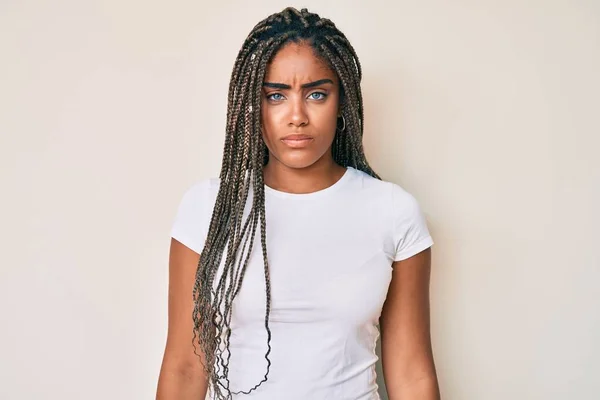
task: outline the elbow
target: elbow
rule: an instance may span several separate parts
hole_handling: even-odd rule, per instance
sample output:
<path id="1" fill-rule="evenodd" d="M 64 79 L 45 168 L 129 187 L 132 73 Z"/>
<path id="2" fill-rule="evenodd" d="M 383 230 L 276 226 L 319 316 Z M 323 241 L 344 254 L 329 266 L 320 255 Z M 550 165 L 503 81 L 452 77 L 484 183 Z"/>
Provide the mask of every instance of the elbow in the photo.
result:
<path id="1" fill-rule="evenodd" d="M 434 375 L 427 375 L 425 376 L 415 377 L 405 380 L 400 380 L 394 384 L 387 386 L 389 399 L 391 400 L 398 399 L 409 399 L 432 400 L 440 400 L 441 397 L 437 377 Z"/>
<path id="2" fill-rule="evenodd" d="M 206 380 L 207 377 L 203 367 L 199 360 L 173 360 L 165 359 L 161 368 L 161 374 L 164 373 L 178 378 L 182 380 L 194 382 L 200 380 Z"/>

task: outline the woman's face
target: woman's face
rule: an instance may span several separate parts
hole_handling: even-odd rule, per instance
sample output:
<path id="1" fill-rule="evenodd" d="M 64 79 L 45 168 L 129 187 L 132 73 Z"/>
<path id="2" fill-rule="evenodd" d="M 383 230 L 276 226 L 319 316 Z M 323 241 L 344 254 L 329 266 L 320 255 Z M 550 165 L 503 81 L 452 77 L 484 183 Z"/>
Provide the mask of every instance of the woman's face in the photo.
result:
<path id="1" fill-rule="evenodd" d="M 310 45 L 290 42 L 279 50 L 267 68 L 262 90 L 261 121 L 263 138 L 269 151 L 269 163 L 280 163 L 290 168 L 306 168 L 318 162 L 331 162 L 331 147 L 336 131 L 336 126 L 339 107 L 339 84 L 337 76 L 325 62 L 315 56 Z"/>

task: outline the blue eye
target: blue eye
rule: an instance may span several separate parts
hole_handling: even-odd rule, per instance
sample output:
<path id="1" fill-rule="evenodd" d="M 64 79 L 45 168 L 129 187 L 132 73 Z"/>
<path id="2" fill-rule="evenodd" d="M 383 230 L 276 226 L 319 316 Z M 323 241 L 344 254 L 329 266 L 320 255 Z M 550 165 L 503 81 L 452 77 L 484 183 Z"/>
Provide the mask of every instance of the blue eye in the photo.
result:
<path id="1" fill-rule="evenodd" d="M 310 97 L 314 100 L 322 100 L 326 98 L 328 96 L 324 93 L 320 92 L 316 92 L 312 93 L 308 96 Z M 314 95 L 317 95 L 321 97 L 314 97 Z"/>
<path id="2" fill-rule="evenodd" d="M 267 99 L 271 100 L 278 101 L 283 99 L 283 96 L 279 93 L 274 93 L 267 96 Z M 276 96 L 281 96 L 279 97 L 274 97 Z"/>

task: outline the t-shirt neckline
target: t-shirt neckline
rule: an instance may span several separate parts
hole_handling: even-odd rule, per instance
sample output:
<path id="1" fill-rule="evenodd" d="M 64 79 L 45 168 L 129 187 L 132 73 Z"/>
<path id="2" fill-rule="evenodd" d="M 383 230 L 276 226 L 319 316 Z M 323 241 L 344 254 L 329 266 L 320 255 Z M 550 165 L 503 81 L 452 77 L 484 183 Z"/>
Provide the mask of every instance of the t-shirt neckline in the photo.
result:
<path id="1" fill-rule="evenodd" d="M 274 189 L 270 187 L 265 184 L 265 194 L 268 194 L 283 198 L 310 199 L 323 196 L 328 195 L 335 191 L 339 190 L 346 182 L 350 180 L 351 176 L 355 169 L 352 167 L 348 166 L 342 177 L 338 179 L 335 183 L 323 189 L 314 192 L 306 193 L 294 193 L 286 192 Z"/>

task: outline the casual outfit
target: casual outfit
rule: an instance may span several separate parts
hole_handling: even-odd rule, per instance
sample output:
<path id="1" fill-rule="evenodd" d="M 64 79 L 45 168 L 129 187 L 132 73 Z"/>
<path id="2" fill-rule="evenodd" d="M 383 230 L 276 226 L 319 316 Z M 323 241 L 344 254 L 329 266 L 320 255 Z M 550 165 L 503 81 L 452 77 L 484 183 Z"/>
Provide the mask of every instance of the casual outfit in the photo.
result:
<path id="1" fill-rule="evenodd" d="M 271 312 L 268 325 L 272 333 L 270 358 L 271 363 L 268 380 L 248 394 L 234 395 L 234 399 L 284 400 L 378 400 L 375 366 L 378 359 L 375 349 L 379 335 L 378 322 L 392 276 L 392 262 L 406 259 L 432 246 L 433 241 L 417 200 L 399 185 L 379 180 L 349 166 L 342 177 L 330 187 L 309 194 L 293 194 L 265 187 L 266 236 L 271 288 Z M 265 328 L 266 294 L 263 257 L 258 226 L 251 256 L 240 291 L 233 303 L 231 324 L 229 378 L 231 391 L 247 391 L 263 380 L 267 367 L 267 332 Z M 183 196 L 171 233 L 172 237 L 198 253 L 202 251 L 219 185 L 219 179 L 207 179 L 195 183 Z M 253 199 L 249 194 L 246 216 Z"/>

